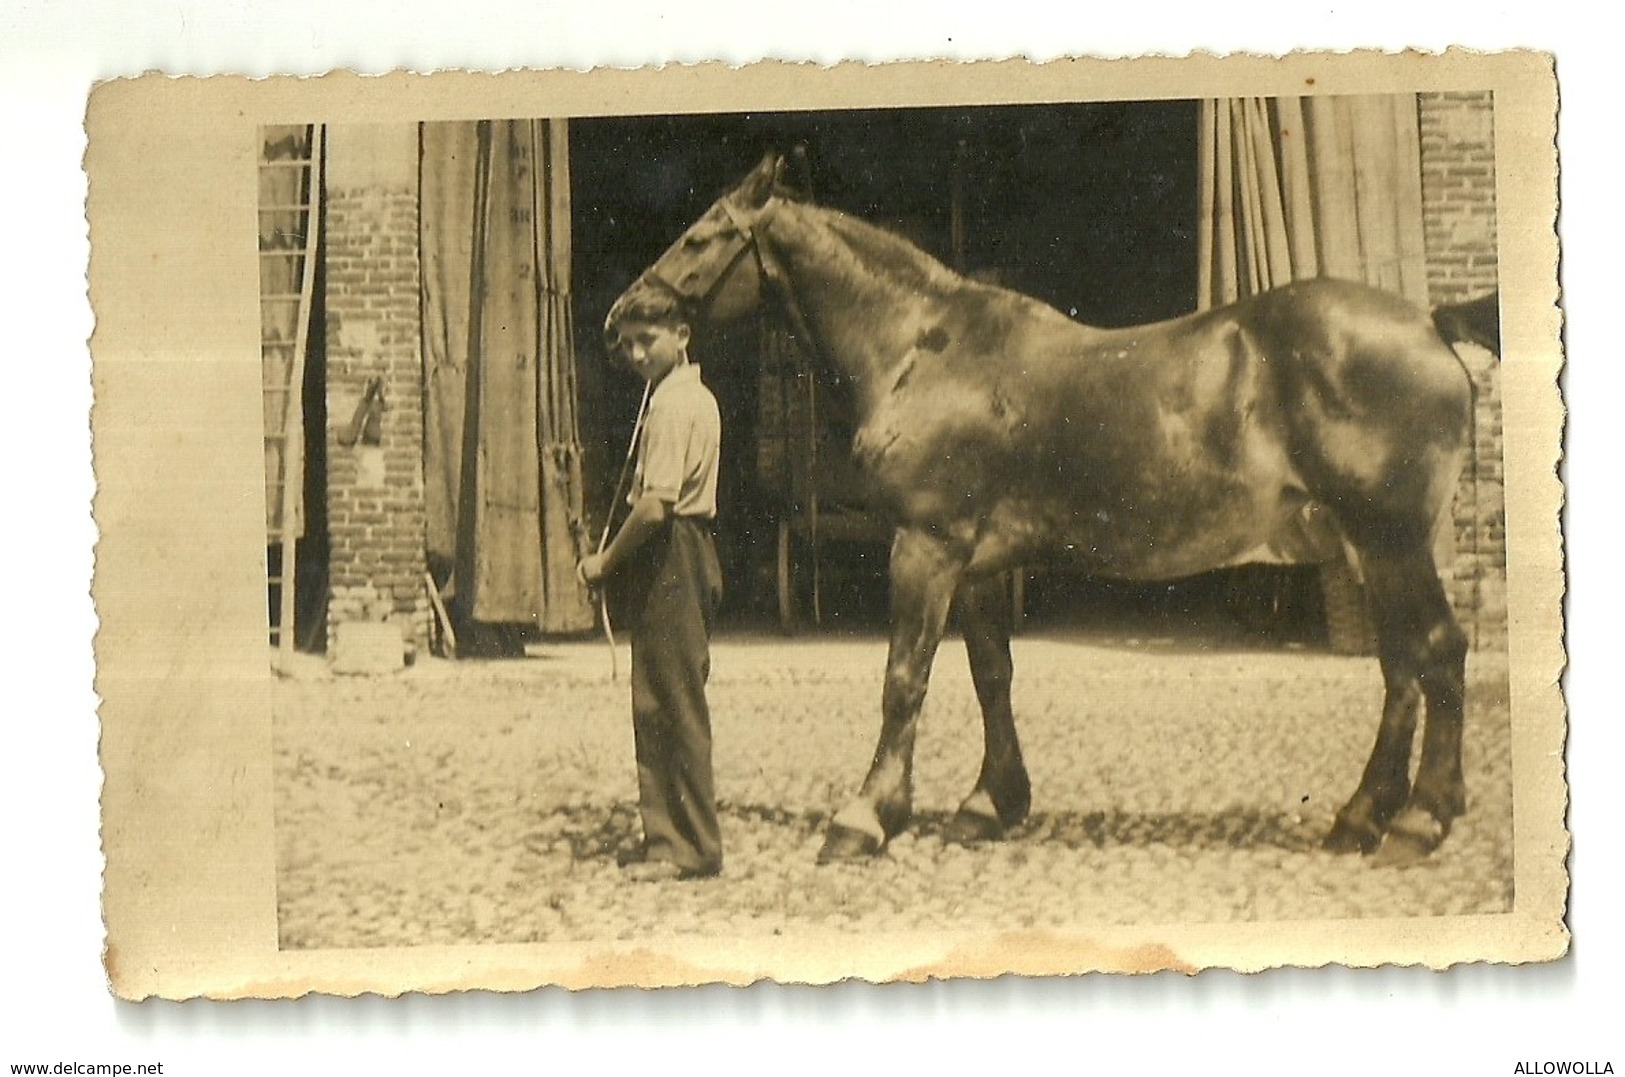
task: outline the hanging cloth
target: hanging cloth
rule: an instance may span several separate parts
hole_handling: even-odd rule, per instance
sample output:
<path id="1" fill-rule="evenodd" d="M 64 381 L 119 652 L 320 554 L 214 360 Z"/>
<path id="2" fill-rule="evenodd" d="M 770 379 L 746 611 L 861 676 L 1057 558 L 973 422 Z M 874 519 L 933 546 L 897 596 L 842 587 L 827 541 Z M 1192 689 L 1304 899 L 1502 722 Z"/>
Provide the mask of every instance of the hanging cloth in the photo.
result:
<path id="1" fill-rule="evenodd" d="M 1403 296 L 1424 307 L 1428 302 L 1422 209 L 1419 124 L 1415 95 L 1369 95 L 1341 97 L 1208 99 L 1202 102 L 1200 136 L 1199 308 L 1221 305 L 1294 280 L 1323 276 L 1365 282 Z"/>
<path id="2" fill-rule="evenodd" d="M 595 620 L 587 594 L 576 578 L 576 529 L 581 516 L 581 458 L 570 312 L 570 248 L 567 125 L 560 120 L 425 124 L 422 129 L 422 242 L 425 382 L 425 470 L 429 552 L 435 563 L 451 565 L 455 608 L 472 621 L 529 624 L 549 633 L 588 630 Z"/>

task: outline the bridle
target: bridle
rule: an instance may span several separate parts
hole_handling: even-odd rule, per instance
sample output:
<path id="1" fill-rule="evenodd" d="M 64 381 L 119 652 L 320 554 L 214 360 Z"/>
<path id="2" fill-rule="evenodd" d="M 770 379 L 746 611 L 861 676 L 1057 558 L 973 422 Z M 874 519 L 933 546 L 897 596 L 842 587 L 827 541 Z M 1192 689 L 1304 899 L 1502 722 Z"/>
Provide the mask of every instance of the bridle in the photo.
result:
<path id="1" fill-rule="evenodd" d="M 740 215 L 728 199 L 723 199 L 705 216 L 710 217 L 720 208 L 728 219 L 729 228 L 716 234 L 727 237 L 729 244 L 724 256 L 709 258 L 702 264 L 691 264 L 696 256 L 689 252 L 693 228 L 704 222 L 704 218 L 676 241 L 640 276 L 640 282 L 649 283 L 673 293 L 698 312 L 707 312 L 723 282 L 748 251 L 756 250 L 760 259 L 754 225 Z"/>
<path id="2" fill-rule="evenodd" d="M 811 355 L 818 353 L 818 345 L 780 259 L 762 239 L 761 230 L 772 218 L 781 204 L 779 195 L 770 196 L 761 209 L 747 219 L 727 196 L 721 200 L 643 272 L 627 294 L 632 294 L 639 285 L 657 288 L 675 295 L 699 316 L 708 315 L 723 283 L 748 252 L 755 257 L 761 281 L 773 292 L 797 339 Z M 727 249 L 699 264 L 690 264 L 698 257 L 688 249 L 694 230 L 719 210 L 727 217 L 727 225 L 718 227 L 717 237 L 727 236 Z"/>

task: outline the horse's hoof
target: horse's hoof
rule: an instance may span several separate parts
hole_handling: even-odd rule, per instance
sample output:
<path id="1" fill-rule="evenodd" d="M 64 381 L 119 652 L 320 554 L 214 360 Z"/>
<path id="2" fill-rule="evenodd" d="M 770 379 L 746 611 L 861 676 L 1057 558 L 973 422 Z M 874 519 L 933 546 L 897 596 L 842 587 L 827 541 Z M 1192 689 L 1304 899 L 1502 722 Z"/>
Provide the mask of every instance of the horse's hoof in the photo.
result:
<path id="1" fill-rule="evenodd" d="M 1373 829 L 1351 823 L 1339 817 L 1322 843 L 1322 849 L 1332 853 L 1342 855 L 1357 853 L 1368 854 L 1376 850 L 1382 844 L 1382 834 Z"/>
<path id="2" fill-rule="evenodd" d="M 883 845 L 873 834 L 832 823 L 817 858 L 817 864 L 824 865 L 839 862 L 866 859 L 879 853 Z"/>
<path id="3" fill-rule="evenodd" d="M 1391 825 L 1387 835 L 1372 861 L 1376 867 L 1405 867 L 1418 863 L 1430 855 L 1443 842 L 1446 832 L 1445 826 L 1424 810 L 1412 808 L 1401 813 Z"/>
<path id="4" fill-rule="evenodd" d="M 953 844 L 968 845 L 1004 840 L 1007 830 L 997 817 L 960 809 L 950 822 L 944 834 L 944 840 Z"/>
<path id="5" fill-rule="evenodd" d="M 1405 868 L 1416 864 L 1427 858 L 1434 848 L 1410 835 L 1390 833 L 1370 860 L 1373 867 L 1382 868 Z"/>

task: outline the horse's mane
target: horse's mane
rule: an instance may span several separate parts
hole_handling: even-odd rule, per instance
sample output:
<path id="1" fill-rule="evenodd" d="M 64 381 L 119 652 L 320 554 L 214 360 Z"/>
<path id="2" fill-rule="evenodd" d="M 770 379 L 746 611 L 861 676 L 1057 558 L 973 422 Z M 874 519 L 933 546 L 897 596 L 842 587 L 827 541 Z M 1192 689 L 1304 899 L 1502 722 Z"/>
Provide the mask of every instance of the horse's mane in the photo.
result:
<path id="1" fill-rule="evenodd" d="M 882 275 L 899 285 L 916 291 L 942 293 L 957 290 L 967 281 L 924 250 L 900 235 L 841 211 L 802 202 L 802 208 L 817 216 L 847 247 L 852 257 L 864 271 L 874 275 Z"/>
<path id="2" fill-rule="evenodd" d="M 862 219 L 828 207 L 798 203 L 813 214 L 839 242 L 829 244 L 836 258 L 852 265 L 853 272 L 880 280 L 917 297 L 946 301 L 966 315 L 977 333 L 992 336 L 1033 319 L 1052 319 L 1082 334 L 1100 334 L 1104 330 L 1081 323 L 1047 302 L 1000 284 L 979 281 L 958 273 L 904 237 Z"/>

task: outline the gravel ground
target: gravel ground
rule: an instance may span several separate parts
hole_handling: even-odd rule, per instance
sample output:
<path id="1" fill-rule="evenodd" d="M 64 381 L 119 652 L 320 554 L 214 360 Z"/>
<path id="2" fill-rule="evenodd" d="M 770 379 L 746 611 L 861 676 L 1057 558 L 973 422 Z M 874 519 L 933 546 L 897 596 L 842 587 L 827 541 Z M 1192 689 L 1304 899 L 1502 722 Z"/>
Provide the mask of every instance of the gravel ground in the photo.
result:
<path id="1" fill-rule="evenodd" d="M 1504 656 L 1472 654 L 1465 758 L 1470 810 L 1432 859 L 1401 871 L 1321 852 L 1317 844 L 1358 779 L 1374 736 L 1382 689 L 1375 662 L 1305 651 L 1212 650 L 1197 643 L 1048 635 L 1017 639 L 1015 709 L 1034 788 L 1033 816 L 1008 842 L 965 848 L 944 843 L 940 833 L 974 779 L 981 748 L 979 716 L 961 645 L 950 639 L 939 657 L 917 747 L 915 824 L 870 864 L 815 866 L 824 826 L 861 780 L 877 735 L 882 639 L 725 638 L 714 645 L 711 695 L 726 871 L 713 881 L 635 885 L 622 881 L 614 856 L 639 841 L 627 686 L 611 684 L 603 643 L 547 645 L 523 660 L 454 663 L 428 659 L 394 677 L 337 678 L 313 657 L 276 683 L 275 790 L 279 930 L 283 948 L 653 939 L 691 933 L 715 938 L 806 933 L 1039 928 L 1073 925 L 1418 916 L 1502 912 L 1512 907 L 1511 726 Z"/>

